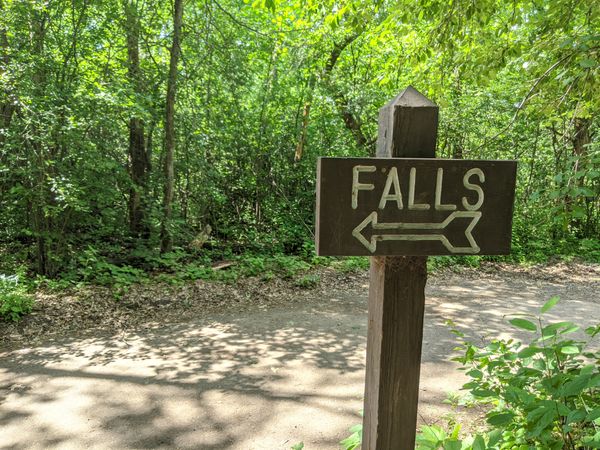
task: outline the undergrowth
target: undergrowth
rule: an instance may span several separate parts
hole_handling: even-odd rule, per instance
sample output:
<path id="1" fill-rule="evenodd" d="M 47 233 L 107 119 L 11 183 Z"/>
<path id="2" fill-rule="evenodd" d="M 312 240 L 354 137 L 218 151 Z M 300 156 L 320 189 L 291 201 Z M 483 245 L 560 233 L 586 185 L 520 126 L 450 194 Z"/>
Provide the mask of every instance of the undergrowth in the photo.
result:
<path id="1" fill-rule="evenodd" d="M 560 300 L 554 296 L 542 306 L 538 316 L 516 315 L 509 320 L 510 325 L 530 334 L 524 342 L 512 339 L 496 339 L 481 347 L 465 339 L 464 334 L 453 325 L 453 333 L 461 339 L 460 347 L 461 355 L 455 359 L 471 380 L 462 387 L 466 391 L 459 404 L 470 406 L 486 405 L 486 428 L 472 434 L 462 435 L 462 425 L 452 420 L 448 429 L 434 424 L 421 427 L 416 439 L 416 450 L 588 450 L 600 448 L 600 351 L 591 343 L 600 333 L 600 323 L 582 330 L 571 321 L 549 322 L 544 317 Z M 362 426 L 358 425 L 351 429 L 352 434 L 340 443 L 343 450 L 353 450 L 359 448 L 362 436 Z M 582 331 L 585 338 L 573 338 L 573 333 Z"/>
<path id="2" fill-rule="evenodd" d="M 32 296 L 28 293 L 27 288 L 24 284 L 20 282 L 20 277 L 16 275 L 6 276 L 8 275 L 0 275 L 0 319 L 17 322 L 21 319 L 23 315 L 29 313 L 32 309 L 34 301 Z"/>
<path id="3" fill-rule="evenodd" d="M 328 267 L 342 273 L 364 272 L 370 265 L 369 257 L 348 257 L 342 258 L 316 256 L 314 242 L 307 242 L 292 254 L 236 253 L 230 248 L 210 248 L 193 251 L 177 248 L 172 252 L 161 254 L 155 249 L 143 247 L 130 249 L 124 249 L 109 244 L 99 247 L 89 247 L 79 253 L 70 266 L 53 278 L 38 276 L 32 279 L 21 274 L 15 293 L 3 300 L 4 316 L 10 315 L 16 321 L 30 310 L 26 292 L 30 288 L 44 288 L 57 291 L 84 285 L 98 285 L 110 287 L 117 300 L 130 290 L 132 285 L 153 282 L 181 285 L 194 280 L 205 280 L 232 283 L 243 277 L 258 277 L 265 281 L 277 278 L 290 280 L 296 287 L 304 289 L 315 288 L 320 282 L 319 275 L 312 273 L 315 268 Z M 553 247 L 544 246 L 536 241 L 525 244 L 513 239 L 513 254 L 504 256 L 434 256 L 428 258 L 428 268 L 431 273 L 441 269 L 466 267 L 477 268 L 485 261 L 513 263 L 524 265 L 557 260 L 570 261 L 574 259 L 600 263 L 600 239 L 585 239 L 580 241 L 557 241 Z M 9 267 L 8 273 L 22 270 Z M 5 265 L 0 263 L 0 270 L 7 272 Z M 559 256 L 553 256 L 549 253 L 555 250 Z"/>

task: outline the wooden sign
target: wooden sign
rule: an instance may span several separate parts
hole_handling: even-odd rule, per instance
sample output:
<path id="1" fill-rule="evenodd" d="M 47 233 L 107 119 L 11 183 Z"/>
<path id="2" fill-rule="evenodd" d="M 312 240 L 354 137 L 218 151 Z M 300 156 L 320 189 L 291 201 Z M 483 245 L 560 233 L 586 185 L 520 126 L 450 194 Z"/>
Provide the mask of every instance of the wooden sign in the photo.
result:
<path id="1" fill-rule="evenodd" d="M 517 163 L 510 161 L 435 160 L 438 120 L 438 106 L 413 88 L 408 87 L 380 109 L 376 158 L 321 158 L 318 163 L 316 248 L 319 255 L 370 255 L 369 311 L 362 450 L 414 450 L 416 429 L 428 255 L 506 254 L 510 250 L 512 214 Z"/>
<path id="2" fill-rule="evenodd" d="M 323 256 L 360 255 L 463 255 L 508 254 L 510 250 L 512 214 L 516 174 L 516 161 L 458 160 L 423 158 L 320 158 L 318 164 L 316 245 L 318 254 Z"/>

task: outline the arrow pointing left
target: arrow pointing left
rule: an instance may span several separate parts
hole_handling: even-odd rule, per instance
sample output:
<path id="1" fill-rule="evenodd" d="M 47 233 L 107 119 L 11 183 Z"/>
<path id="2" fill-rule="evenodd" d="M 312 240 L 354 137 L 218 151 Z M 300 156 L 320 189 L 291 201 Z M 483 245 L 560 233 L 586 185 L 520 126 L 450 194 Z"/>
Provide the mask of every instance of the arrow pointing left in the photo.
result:
<path id="1" fill-rule="evenodd" d="M 472 234 L 474 228 L 480 219 L 482 214 L 480 211 L 453 211 L 444 221 L 437 223 L 412 223 L 408 222 L 388 223 L 378 223 L 378 217 L 377 212 L 372 212 L 353 230 L 352 235 L 368 249 L 372 253 L 375 253 L 378 241 L 394 240 L 415 241 L 427 241 L 436 240 L 441 242 L 447 249 L 450 253 L 459 254 L 474 254 L 479 253 L 480 249 Z M 453 245 L 444 233 L 444 230 L 453 220 L 463 218 L 472 219 L 466 228 L 464 234 L 470 246 L 457 246 Z M 376 234 L 376 230 L 411 230 L 420 231 L 440 230 L 440 233 L 430 234 L 420 233 L 398 234 Z M 370 240 L 365 237 L 363 232 L 370 224 L 374 230 Z"/>

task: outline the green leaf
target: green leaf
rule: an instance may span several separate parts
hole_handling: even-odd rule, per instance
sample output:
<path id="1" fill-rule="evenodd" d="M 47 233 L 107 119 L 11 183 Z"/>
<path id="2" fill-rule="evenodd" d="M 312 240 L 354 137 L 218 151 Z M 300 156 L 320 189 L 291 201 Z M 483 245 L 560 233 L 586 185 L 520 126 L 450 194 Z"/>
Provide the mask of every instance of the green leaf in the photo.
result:
<path id="1" fill-rule="evenodd" d="M 438 426 L 432 425 L 434 426 L 423 426 L 421 429 L 421 433 L 422 437 L 429 442 L 434 443 L 438 445 L 446 438 L 446 434 L 444 430 Z"/>
<path id="2" fill-rule="evenodd" d="M 585 333 L 592 337 L 593 337 L 597 334 L 600 333 L 600 324 L 594 327 L 589 327 L 585 329 Z"/>
<path id="3" fill-rule="evenodd" d="M 453 429 L 451 434 L 450 437 L 452 439 L 458 440 L 459 434 L 461 429 L 461 425 L 460 424 L 456 424 Z"/>
<path id="4" fill-rule="evenodd" d="M 300 450 L 304 449 L 304 445 L 303 442 L 301 442 L 296 444 L 291 447 L 291 450 Z"/>
<path id="5" fill-rule="evenodd" d="M 491 431 L 488 436 L 489 438 L 488 442 L 488 446 L 491 447 L 495 446 L 500 440 L 502 436 L 502 430 L 498 429 L 494 429 L 496 430 Z"/>
<path id="6" fill-rule="evenodd" d="M 599 418 L 600 418 L 600 407 L 597 407 L 588 413 L 585 419 L 587 421 L 591 422 Z"/>
<path id="7" fill-rule="evenodd" d="M 482 436 L 478 434 L 475 438 L 473 442 L 472 449 L 475 450 L 485 450 L 486 448 L 485 442 Z"/>
<path id="8" fill-rule="evenodd" d="M 551 309 L 559 302 L 560 298 L 559 296 L 552 296 L 542 307 L 540 312 L 545 313 Z"/>
<path id="9" fill-rule="evenodd" d="M 444 441 L 444 450 L 461 450 L 462 446 L 462 442 L 458 440 L 452 440 L 448 441 Z"/>
<path id="10" fill-rule="evenodd" d="M 576 325 L 573 325 L 559 331 L 558 334 L 562 335 L 572 333 L 577 331 L 581 328 L 580 327 Z"/>
<path id="11" fill-rule="evenodd" d="M 528 320 L 520 318 L 514 318 L 509 321 L 513 326 L 529 331 L 535 332 L 537 329 L 536 325 L 532 322 Z"/>
<path id="12" fill-rule="evenodd" d="M 566 420 L 566 424 L 574 423 L 575 422 L 579 422 L 586 418 L 586 413 L 583 409 L 579 409 L 577 410 L 571 411 L 567 416 Z"/>
<path id="13" fill-rule="evenodd" d="M 579 375 L 569 382 L 564 384 L 562 394 L 565 396 L 579 395 L 587 386 L 590 379 L 590 375 Z"/>
<path id="14" fill-rule="evenodd" d="M 560 328 L 563 328 L 575 326 L 572 322 L 558 322 L 546 326 L 542 328 L 542 339 L 546 339 L 557 335 Z"/>
<path id="15" fill-rule="evenodd" d="M 352 433 L 358 433 L 362 432 L 362 424 L 358 424 L 353 426 L 348 430 Z"/>
<path id="16" fill-rule="evenodd" d="M 523 349 L 517 355 L 521 358 L 528 358 L 541 351 L 542 351 L 542 349 L 538 347 L 534 347 L 530 346 Z"/>
<path id="17" fill-rule="evenodd" d="M 582 440 L 583 443 L 591 448 L 600 448 L 600 430 L 597 434 L 592 437 L 584 437 Z"/>
<path id="18" fill-rule="evenodd" d="M 578 354 L 580 353 L 580 349 L 577 347 L 573 345 L 566 345 L 560 349 L 560 351 L 562 354 L 571 355 Z"/>
<path id="19" fill-rule="evenodd" d="M 473 396 L 482 398 L 493 397 L 497 395 L 494 391 L 486 389 L 476 389 L 471 391 L 471 392 Z"/>
<path id="20" fill-rule="evenodd" d="M 483 376 L 483 372 L 477 369 L 473 369 L 469 371 L 466 374 L 472 378 L 479 379 L 481 379 Z"/>
<path id="21" fill-rule="evenodd" d="M 487 418 L 487 422 L 491 425 L 496 426 L 501 426 L 511 422 L 514 417 L 514 414 L 510 412 L 506 412 L 508 413 L 501 413 L 492 415 Z"/>
<path id="22" fill-rule="evenodd" d="M 580 375 L 589 375 L 591 376 L 593 374 L 596 367 L 594 364 L 590 364 L 585 366 L 580 369 Z"/>
<path id="23" fill-rule="evenodd" d="M 344 450 L 353 450 L 357 449 L 360 445 L 360 441 L 361 439 L 359 435 L 355 434 L 353 434 L 347 438 L 341 441 L 340 442 L 341 447 L 342 446 Z"/>
<path id="24" fill-rule="evenodd" d="M 555 412 L 551 408 L 546 410 L 539 420 L 537 421 L 536 425 L 532 431 L 531 435 L 535 437 L 540 435 L 544 430 L 551 426 L 555 416 Z"/>
<path id="25" fill-rule="evenodd" d="M 588 58 L 581 60 L 579 63 L 581 67 L 586 68 L 593 68 L 597 66 L 598 64 L 596 60 L 589 58 Z"/>

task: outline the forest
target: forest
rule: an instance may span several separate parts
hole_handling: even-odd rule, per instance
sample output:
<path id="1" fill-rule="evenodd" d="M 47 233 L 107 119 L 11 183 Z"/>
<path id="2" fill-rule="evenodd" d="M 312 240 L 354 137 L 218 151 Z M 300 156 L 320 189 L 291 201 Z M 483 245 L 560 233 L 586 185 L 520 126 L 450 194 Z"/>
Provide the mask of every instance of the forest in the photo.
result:
<path id="1" fill-rule="evenodd" d="M 600 449 L 600 143 L 600 0 L 0 0 L 0 403 L 0 448 L 140 448 L 357 450 L 365 434 L 364 449 L 412 448 L 415 439 L 418 450 Z M 331 220 L 329 243 L 354 235 L 358 253 L 319 252 L 323 255 L 394 255 L 385 244 L 407 244 L 405 254 L 463 256 L 347 257 L 317 256 L 315 246 L 317 166 L 320 157 L 374 157 L 377 151 L 379 110 L 411 86 L 439 106 L 439 125 L 435 142 L 436 111 L 427 100 L 427 115 L 384 115 L 391 130 L 409 129 L 427 148 L 422 154 L 446 160 L 431 164 L 428 202 L 415 198 L 418 160 L 353 166 L 348 172 L 347 207 L 363 214 L 358 226 Z M 406 204 L 408 208 L 449 214 L 440 220 L 392 218 Z M 479 244 L 470 234 L 485 208 L 493 208 Z M 456 234 L 467 243 L 451 243 L 444 230 L 454 220 L 471 220 Z M 372 446 L 371 440 L 404 433 L 410 439 Z M 392 130 L 386 149 L 409 146 Z M 370 189 L 377 193 L 378 212 L 366 205 Z M 515 166 L 517 160 L 513 222 L 509 222 Z M 401 128 L 418 116 L 419 126 Z"/>
<path id="2" fill-rule="evenodd" d="M 319 156 L 374 156 L 379 108 L 410 84 L 441 107 L 437 154 L 439 158 L 514 159 L 519 161 L 511 256 L 503 259 L 520 262 L 576 257 L 600 260 L 600 161 L 598 76 L 600 65 L 600 7 L 595 1 L 466 0 L 174 0 L 168 3 L 155 0 L 0 0 L 0 273 L 52 280 L 102 282 L 115 277 L 132 278 L 193 263 L 192 277 L 214 262 L 246 255 L 295 255 L 301 260 L 314 261 L 314 216 L 316 161 Z"/>

